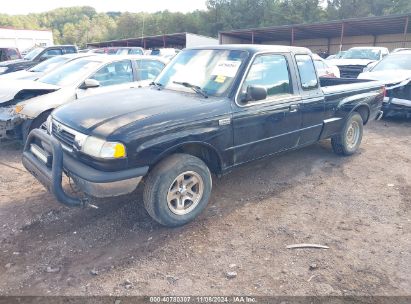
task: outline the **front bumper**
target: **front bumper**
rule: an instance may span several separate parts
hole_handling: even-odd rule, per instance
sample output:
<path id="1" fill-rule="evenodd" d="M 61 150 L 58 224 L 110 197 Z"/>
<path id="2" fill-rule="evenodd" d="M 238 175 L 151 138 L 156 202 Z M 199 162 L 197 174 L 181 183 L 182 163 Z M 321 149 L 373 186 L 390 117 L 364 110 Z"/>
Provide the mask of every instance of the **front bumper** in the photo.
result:
<path id="1" fill-rule="evenodd" d="M 133 192 L 137 187 L 142 178 L 148 171 L 148 167 L 135 168 L 127 170 L 112 172 L 108 172 L 97 170 L 78 161 L 64 152 L 59 141 L 42 130 L 34 129 L 28 136 L 23 153 L 22 160 L 24 167 L 53 194 L 59 202 L 71 207 L 79 207 L 87 205 L 87 200 L 69 195 L 64 190 L 62 186 L 62 177 L 63 173 L 72 178 L 79 190 L 90 196 L 97 197 L 112 197 L 127 194 Z M 35 143 L 41 142 L 41 147 Z"/>
<path id="2" fill-rule="evenodd" d="M 384 100 L 383 104 L 382 109 L 385 113 L 392 112 L 400 112 L 411 113 L 411 100 L 403 99 L 392 97 L 385 97 Z"/>
<path id="3" fill-rule="evenodd" d="M 23 121 L 23 120 L 18 114 L 14 114 L 13 110 L 10 108 L 0 108 L 0 140 L 5 139 L 13 139 L 17 137 L 18 137 L 16 133 L 17 127 L 21 125 Z"/>

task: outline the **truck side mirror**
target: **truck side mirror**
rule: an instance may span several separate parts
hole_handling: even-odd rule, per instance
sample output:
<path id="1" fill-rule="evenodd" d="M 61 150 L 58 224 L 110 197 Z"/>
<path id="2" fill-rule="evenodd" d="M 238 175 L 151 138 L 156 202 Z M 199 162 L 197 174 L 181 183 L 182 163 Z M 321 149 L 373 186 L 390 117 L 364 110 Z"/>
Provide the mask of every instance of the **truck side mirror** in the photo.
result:
<path id="1" fill-rule="evenodd" d="M 266 99 L 268 95 L 266 87 L 254 85 L 248 85 L 246 93 L 242 101 L 244 102 L 253 101 L 257 101 Z"/>
<path id="2" fill-rule="evenodd" d="M 100 85 L 99 81 L 98 81 L 94 79 L 86 79 L 81 87 L 82 89 L 95 88 L 99 87 Z"/>

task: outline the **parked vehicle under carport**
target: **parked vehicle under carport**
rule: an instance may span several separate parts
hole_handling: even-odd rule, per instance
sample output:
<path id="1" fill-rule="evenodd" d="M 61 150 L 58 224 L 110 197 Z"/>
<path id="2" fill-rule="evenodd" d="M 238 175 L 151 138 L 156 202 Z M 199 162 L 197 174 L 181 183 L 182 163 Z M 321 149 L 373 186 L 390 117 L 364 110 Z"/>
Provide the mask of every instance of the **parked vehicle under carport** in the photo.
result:
<path id="1" fill-rule="evenodd" d="M 411 50 L 403 50 L 390 54 L 377 64 L 369 71 L 360 74 L 358 78 L 363 79 L 378 80 L 384 82 L 386 86 L 386 96 L 384 100 L 383 107 L 384 115 L 387 115 L 398 112 L 404 113 L 407 115 L 411 115 Z"/>

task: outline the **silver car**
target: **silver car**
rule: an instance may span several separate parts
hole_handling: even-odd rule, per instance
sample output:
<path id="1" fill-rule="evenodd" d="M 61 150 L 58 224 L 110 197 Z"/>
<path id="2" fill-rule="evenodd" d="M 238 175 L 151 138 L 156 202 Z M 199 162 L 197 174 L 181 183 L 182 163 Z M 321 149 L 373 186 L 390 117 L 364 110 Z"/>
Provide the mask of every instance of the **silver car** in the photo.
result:
<path id="1" fill-rule="evenodd" d="M 81 58 L 65 64 L 34 81 L 30 80 L 6 80 L 0 81 L 0 139 L 12 137 L 23 138 L 33 129 L 41 126 L 53 109 L 86 96 L 105 93 L 117 90 L 124 90 L 147 86 L 152 82 L 163 69 L 168 60 L 160 57 L 139 55 L 129 56 L 107 56 L 95 55 L 89 57 Z"/>

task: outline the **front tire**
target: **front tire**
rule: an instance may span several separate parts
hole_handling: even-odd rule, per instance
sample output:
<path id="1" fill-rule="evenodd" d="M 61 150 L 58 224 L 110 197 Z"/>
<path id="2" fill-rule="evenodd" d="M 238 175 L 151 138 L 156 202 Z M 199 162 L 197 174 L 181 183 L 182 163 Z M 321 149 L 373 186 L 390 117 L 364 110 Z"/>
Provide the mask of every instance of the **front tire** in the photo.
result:
<path id="1" fill-rule="evenodd" d="M 46 121 L 51 112 L 47 111 L 42 113 L 36 118 L 32 121 L 26 121 L 23 123 L 22 130 L 22 137 L 23 145 L 25 144 L 29 133 L 33 130 L 39 128 L 41 128 L 42 124 Z"/>
<path id="2" fill-rule="evenodd" d="M 191 221 L 199 215 L 207 205 L 209 200 L 212 188 L 212 180 L 210 171 L 204 162 L 200 159 L 191 155 L 185 154 L 175 154 L 160 162 L 149 174 L 145 184 L 143 198 L 145 207 L 150 216 L 156 221 L 164 226 L 173 227 L 181 226 Z"/>
<path id="3" fill-rule="evenodd" d="M 349 156 L 357 152 L 361 143 L 363 134 L 363 120 L 360 114 L 356 112 L 352 112 L 349 116 L 340 135 L 333 137 L 331 140 L 332 147 L 335 153 L 339 155 Z"/>

